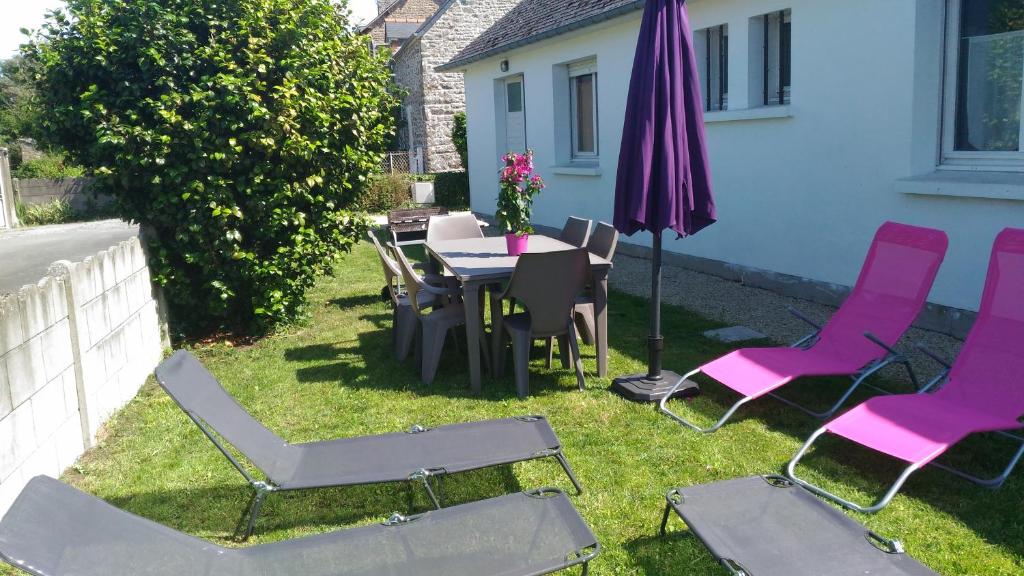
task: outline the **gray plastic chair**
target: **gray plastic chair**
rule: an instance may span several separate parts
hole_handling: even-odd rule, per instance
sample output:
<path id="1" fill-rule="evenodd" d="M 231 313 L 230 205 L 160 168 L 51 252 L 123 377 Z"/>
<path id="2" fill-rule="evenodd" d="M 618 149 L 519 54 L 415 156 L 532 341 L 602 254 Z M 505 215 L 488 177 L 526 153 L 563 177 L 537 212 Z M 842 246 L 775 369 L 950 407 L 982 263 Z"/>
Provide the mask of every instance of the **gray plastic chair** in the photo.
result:
<path id="1" fill-rule="evenodd" d="M 502 319 L 503 326 L 511 338 L 514 357 L 516 389 L 519 397 L 526 397 L 529 392 L 528 362 L 531 343 L 534 339 L 558 337 L 563 367 L 568 367 L 570 356 L 574 364 L 579 388 L 584 390 L 584 378 L 573 319 L 573 310 L 576 297 L 584 288 L 589 272 L 589 256 L 585 249 L 539 253 L 526 253 L 520 256 L 506 290 L 501 295 L 492 294 L 492 309 L 501 309 L 502 300 L 514 298 L 526 311 L 510 314 Z M 496 359 L 499 377 L 504 367 L 503 358 Z M 505 347 L 500 347 L 502 355 Z"/>
<path id="2" fill-rule="evenodd" d="M 250 504 L 240 519 L 236 532 L 244 539 L 251 534 L 265 499 L 272 493 L 321 488 L 395 482 L 408 482 L 422 485 L 436 508 L 441 506 L 439 481 L 449 474 L 548 457 L 557 459 L 578 492 L 582 489 L 562 451 L 560 442 L 544 416 L 530 416 L 489 420 L 426 428 L 416 425 L 404 432 L 294 444 L 289 443 L 257 421 L 226 391 L 209 371 L 189 352 L 180 349 L 156 368 L 155 375 L 158 383 L 242 475 L 254 491 Z M 266 478 L 261 481 L 235 458 L 236 450 Z"/>
<path id="3" fill-rule="evenodd" d="M 430 384 L 434 380 L 448 332 L 465 324 L 465 311 L 463 303 L 457 299 L 462 294 L 460 289 L 434 287 L 425 282 L 415 271 L 403 253 L 396 250 L 399 266 L 405 280 L 414 317 L 418 322 L 418 329 L 416 333 L 420 340 L 416 349 L 418 362 L 421 372 L 421 381 L 425 384 Z M 430 310 L 418 304 L 425 294 L 431 294 L 437 297 L 450 299 L 444 306 Z M 489 358 L 484 338 L 480 338 L 480 344 L 485 362 L 489 364 Z M 483 306 L 480 307 L 482 322 Z M 457 336 L 453 333 L 454 338 L 457 346 Z"/>
<path id="4" fill-rule="evenodd" d="M 577 247 L 583 247 L 587 245 L 588 239 L 592 224 L 592 220 L 570 216 L 567 220 L 558 239 Z"/>
<path id="5" fill-rule="evenodd" d="M 596 330 L 595 325 L 594 299 L 593 295 L 594 283 L 591 278 L 587 291 L 576 299 L 575 316 L 576 326 L 584 343 L 590 345 L 594 343 Z M 611 225 L 600 221 L 588 241 L 587 248 L 589 252 L 606 260 L 611 261 L 614 257 L 619 235 L 618 231 Z"/>
<path id="6" fill-rule="evenodd" d="M 426 241 L 431 242 L 450 240 L 478 238 L 484 238 L 484 234 L 475 216 L 471 213 L 431 216 L 428 222 Z"/>
<path id="7" fill-rule="evenodd" d="M 583 564 L 584 574 L 588 563 L 599 554 L 600 547 L 594 535 L 563 492 L 549 488 L 511 494 L 408 517 L 396 514 L 379 523 L 244 548 L 225 548 L 121 510 L 101 500 L 51 478 L 39 475 L 27 484 L 0 523 L 0 559 L 23 572 L 37 576 L 254 576 L 258 575 L 345 576 L 387 575 L 392 576 L 540 576 Z M 184 515 L 202 515 L 201 510 L 181 510 Z"/>
<path id="8" fill-rule="evenodd" d="M 403 362 L 411 349 L 415 336 L 417 324 L 416 314 L 411 305 L 409 296 L 406 292 L 401 281 L 402 275 L 397 261 L 389 255 L 389 248 L 392 254 L 397 250 L 390 243 L 387 250 L 383 247 L 373 233 L 369 232 L 369 236 L 374 245 L 381 263 L 386 282 L 385 290 L 393 306 L 392 323 L 392 340 L 398 360 Z M 442 305 L 443 301 L 430 292 L 419 292 L 419 308 L 430 308 Z M 446 278 L 435 274 L 426 274 L 423 278 L 431 286 L 443 286 L 450 284 Z M 457 287 L 457 284 L 448 287 Z"/>

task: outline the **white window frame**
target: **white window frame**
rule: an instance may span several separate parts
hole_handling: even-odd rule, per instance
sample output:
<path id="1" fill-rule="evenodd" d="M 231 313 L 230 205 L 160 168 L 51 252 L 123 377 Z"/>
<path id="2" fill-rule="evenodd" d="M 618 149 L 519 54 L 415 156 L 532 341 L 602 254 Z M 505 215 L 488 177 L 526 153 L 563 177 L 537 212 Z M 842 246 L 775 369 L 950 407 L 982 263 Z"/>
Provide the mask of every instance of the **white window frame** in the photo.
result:
<path id="1" fill-rule="evenodd" d="M 955 151 L 955 136 L 958 92 L 961 18 L 961 0 L 946 0 L 946 15 L 945 62 L 943 84 L 942 128 L 940 168 L 950 170 L 985 171 L 1014 171 L 1024 172 L 1024 92 L 1022 96 L 1021 132 L 1020 141 L 1021 151 L 1016 152 L 998 151 Z"/>
<path id="2" fill-rule="evenodd" d="M 596 59 L 575 63 L 568 65 L 570 127 L 570 137 L 571 159 L 592 161 L 598 159 L 600 150 L 599 143 L 599 112 L 598 89 L 598 73 Z M 593 113 L 592 124 L 594 147 L 594 151 L 581 151 L 578 146 L 579 122 L 577 111 L 577 77 L 592 75 L 592 83 Z"/>

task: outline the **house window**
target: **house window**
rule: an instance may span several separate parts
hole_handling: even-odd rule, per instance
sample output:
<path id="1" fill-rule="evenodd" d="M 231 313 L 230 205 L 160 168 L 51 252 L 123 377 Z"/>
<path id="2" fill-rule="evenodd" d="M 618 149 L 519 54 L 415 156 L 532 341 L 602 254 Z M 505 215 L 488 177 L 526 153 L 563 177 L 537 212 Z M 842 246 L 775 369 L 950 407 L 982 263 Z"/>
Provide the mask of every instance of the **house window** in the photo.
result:
<path id="1" fill-rule="evenodd" d="M 752 64 L 760 64 L 762 101 L 763 106 L 789 105 L 791 97 L 791 10 L 785 9 L 754 18 L 753 27 L 758 34 L 760 42 L 759 61 Z"/>
<path id="2" fill-rule="evenodd" d="M 598 118 L 597 75 L 596 62 L 590 61 L 570 65 L 568 69 L 569 75 L 569 85 L 572 159 L 595 159 L 598 155 Z"/>
<path id="3" fill-rule="evenodd" d="M 728 109 L 728 25 L 722 25 L 699 30 L 694 33 L 694 38 L 700 72 L 703 81 L 704 107 L 705 111 L 720 111 Z"/>
<path id="4" fill-rule="evenodd" d="M 972 168 L 999 167 L 1024 170 L 1024 125 L 1021 121 L 1021 110 L 1024 105 L 1024 13 L 1019 0 L 949 0 L 948 15 L 947 59 L 943 135 L 943 164 L 952 167 Z"/>

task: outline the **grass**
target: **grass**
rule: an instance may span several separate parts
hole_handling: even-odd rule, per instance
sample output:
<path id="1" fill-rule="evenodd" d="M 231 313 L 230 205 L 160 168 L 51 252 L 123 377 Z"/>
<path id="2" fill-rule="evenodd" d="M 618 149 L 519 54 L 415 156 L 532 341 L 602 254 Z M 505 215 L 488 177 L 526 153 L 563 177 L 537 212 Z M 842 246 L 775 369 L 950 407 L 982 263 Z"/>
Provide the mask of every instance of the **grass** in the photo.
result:
<path id="1" fill-rule="evenodd" d="M 724 574 L 701 544 L 674 518 L 667 538 L 656 533 L 668 488 L 756 474 L 777 473 L 819 423 L 771 400 L 756 401 L 715 435 L 702 436 L 678 426 L 649 406 L 628 402 L 608 392 L 609 380 L 596 378 L 593 347 L 582 349 L 589 374 L 587 392 L 578 392 L 571 370 L 545 370 L 538 354 L 531 368 L 532 396 L 525 400 L 515 398 L 510 369 L 503 380 L 485 378 L 482 396 L 469 393 L 466 360 L 449 347 L 434 385 L 422 386 L 411 363 L 395 362 L 389 342 L 390 312 L 379 299 L 381 274 L 371 247 L 363 245 L 338 265 L 336 277 L 324 279 L 312 294 L 310 322 L 245 348 L 218 344 L 194 350 L 253 415 L 292 442 L 405 430 L 415 423 L 426 425 L 535 413 L 547 414 L 587 492 L 571 498 L 603 544 L 603 554 L 592 564 L 595 575 Z M 122 508 L 178 529 L 225 545 L 250 492 L 240 477 L 169 398 L 150 381 L 137 398 L 110 421 L 99 444 L 65 474 L 65 480 Z M 890 506 L 878 515 L 855 517 L 883 535 L 901 538 L 911 554 L 943 574 L 1020 574 L 1024 567 L 1024 479 L 1019 472 L 999 492 L 982 489 L 937 470 L 925 470 L 912 478 Z M 399 484 L 275 494 L 269 500 L 251 543 L 275 541 L 383 520 L 392 511 L 407 511 L 409 491 Z M 860 501 L 878 496 L 898 470 L 887 458 L 826 441 L 805 460 L 804 474 Z M 449 503 L 470 501 L 541 486 L 571 487 L 554 461 L 537 461 L 451 477 L 445 486 Z M 647 308 L 645 300 L 613 292 L 610 305 L 611 375 L 639 372 L 644 369 Z M 666 367 L 685 370 L 727 350 L 699 335 L 716 324 L 681 309 L 665 307 Z M 974 442 L 957 452 L 959 461 L 975 468 L 1009 455 L 999 442 Z M 709 423 L 732 398 L 710 386 L 707 394 L 679 408 Z M 797 384 L 790 395 L 821 404 L 838 389 L 826 381 Z M 416 507 L 426 509 L 426 497 L 416 492 Z"/>

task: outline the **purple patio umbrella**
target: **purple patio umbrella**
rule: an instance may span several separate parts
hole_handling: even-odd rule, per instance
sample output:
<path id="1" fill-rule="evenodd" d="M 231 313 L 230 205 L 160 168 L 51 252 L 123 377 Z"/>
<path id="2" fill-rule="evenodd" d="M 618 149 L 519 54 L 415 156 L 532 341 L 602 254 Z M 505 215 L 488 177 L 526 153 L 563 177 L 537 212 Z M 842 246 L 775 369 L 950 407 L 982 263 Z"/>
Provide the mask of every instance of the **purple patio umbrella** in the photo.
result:
<path id="1" fill-rule="evenodd" d="M 662 232 L 669 228 L 681 237 L 694 234 L 716 221 L 703 123 L 703 103 L 685 0 L 647 0 L 640 29 L 627 102 L 616 184 L 614 225 L 623 234 L 632 235 L 641 230 L 653 233 L 651 312 L 651 333 L 648 338 L 649 365 L 647 374 L 616 378 L 612 388 L 632 400 L 658 401 L 676 382 L 679 376 L 661 369 L 660 292 L 662 257 Z"/>

